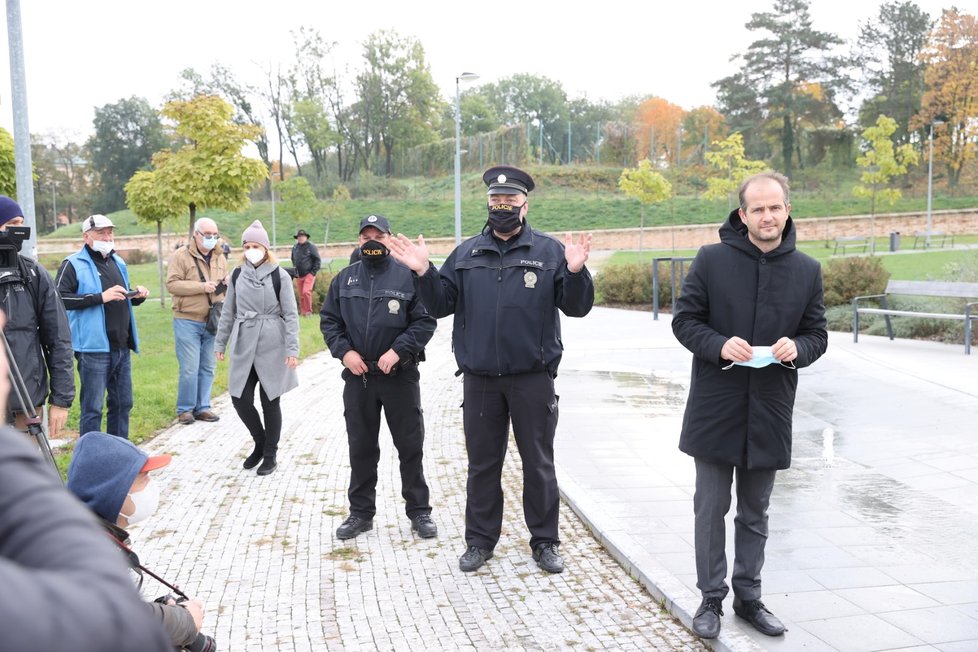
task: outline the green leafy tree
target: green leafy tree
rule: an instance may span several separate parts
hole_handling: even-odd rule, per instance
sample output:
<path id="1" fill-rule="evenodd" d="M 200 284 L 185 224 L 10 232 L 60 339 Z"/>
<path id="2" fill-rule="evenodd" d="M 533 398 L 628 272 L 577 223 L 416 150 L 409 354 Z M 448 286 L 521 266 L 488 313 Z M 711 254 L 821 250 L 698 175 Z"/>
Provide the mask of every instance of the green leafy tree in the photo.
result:
<path id="1" fill-rule="evenodd" d="M 125 185 L 137 170 L 149 169 L 153 154 L 167 146 L 167 140 L 157 111 L 143 98 L 133 96 L 95 109 L 94 133 L 87 142 L 91 168 L 97 175 L 97 194 L 92 207 L 96 213 L 109 213 L 124 208 L 126 204 Z"/>
<path id="2" fill-rule="evenodd" d="M 317 199 L 311 186 L 306 178 L 299 176 L 294 176 L 282 181 L 275 183 L 274 187 L 281 201 L 280 208 L 282 214 L 293 222 L 296 227 L 312 229 L 312 224 L 321 212 L 321 202 Z"/>
<path id="3" fill-rule="evenodd" d="M 783 170 L 790 177 L 794 160 L 803 163 L 798 142 L 801 119 L 807 114 L 814 115 L 820 112 L 836 117 L 841 115 L 833 100 L 834 87 L 845 79 L 839 72 L 845 63 L 839 58 L 830 56 L 829 52 L 843 42 L 837 35 L 813 29 L 807 0 L 775 0 L 773 11 L 754 13 L 746 26 L 748 30 L 766 33 L 763 37 L 753 42 L 742 56 L 743 66 L 738 82 L 739 88 L 755 88 L 767 122 L 777 125 Z M 818 109 L 812 105 L 815 100 L 828 106 Z M 812 93 L 812 84 L 822 87 L 819 93 Z"/>
<path id="4" fill-rule="evenodd" d="M 393 174 L 393 154 L 395 147 L 405 148 L 434 140 L 439 102 L 438 90 L 433 80 L 421 43 L 417 39 L 402 37 L 393 31 L 381 30 L 370 35 L 364 45 L 365 70 L 356 78 L 359 100 L 357 104 L 363 149 L 368 158 L 378 162 L 383 157 L 385 176 Z"/>
<path id="5" fill-rule="evenodd" d="M 672 187 L 669 181 L 660 173 L 653 169 L 652 162 L 647 159 L 642 159 L 637 168 L 627 168 L 622 171 L 618 184 L 620 189 L 628 196 L 638 200 L 641 206 L 640 241 L 639 251 L 641 261 L 646 206 L 668 200 L 672 195 Z"/>
<path id="6" fill-rule="evenodd" d="M 329 233 L 332 219 L 338 216 L 342 211 L 342 204 L 351 200 L 351 195 L 347 186 L 341 184 L 335 188 L 329 201 L 323 202 L 323 211 L 326 219 L 324 239 L 325 244 L 329 244 Z"/>
<path id="7" fill-rule="evenodd" d="M 6 130 L 0 127 L 0 194 L 12 197 L 16 197 L 16 174 L 14 140 L 12 135 Z"/>
<path id="8" fill-rule="evenodd" d="M 865 75 L 873 95 L 860 106 L 860 123 L 864 126 L 872 126 L 879 115 L 883 114 L 893 117 L 898 125 L 893 139 L 899 144 L 910 142 L 910 121 L 919 110 L 924 87 L 924 65 L 920 57 L 933 21 L 928 14 L 910 0 L 895 0 L 881 5 L 877 17 L 862 24 L 857 43 L 856 62 Z"/>
<path id="9" fill-rule="evenodd" d="M 200 96 L 188 101 L 172 101 L 167 103 L 162 112 L 165 117 L 175 122 L 175 133 L 186 142 L 176 151 L 164 150 L 153 156 L 153 170 L 137 173 L 127 185 L 127 200 L 132 210 L 142 218 L 154 223 L 189 209 L 188 236 L 192 236 L 192 230 L 198 209 L 217 208 L 233 211 L 241 210 L 249 204 L 249 192 L 268 176 L 268 170 L 262 162 L 242 155 L 243 148 L 257 136 L 259 129 L 253 125 L 239 125 L 232 121 L 233 108 L 218 96 Z M 152 193 L 142 188 L 138 198 L 151 196 L 160 204 L 153 208 L 142 203 L 132 204 L 129 195 L 129 186 L 138 181 L 136 188 L 146 183 L 153 186 Z"/>
<path id="10" fill-rule="evenodd" d="M 160 291 L 159 295 L 161 307 L 165 307 L 165 286 L 164 282 L 162 236 L 163 225 L 180 217 L 184 209 L 184 205 L 177 189 L 162 182 L 157 172 L 143 170 L 137 172 L 125 186 L 127 204 L 141 222 L 155 224 L 157 236 L 157 256 Z M 154 157 L 154 162 L 162 165 L 169 156 L 167 152 Z"/>
<path id="11" fill-rule="evenodd" d="M 728 202 L 728 211 L 731 207 L 733 197 L 742 182 L 750 176 L 764 170 L 766 166 L 762 161 L 751 160 L 745 157 L 743 138 L 740 133 L 734 133 L 724 140 L 714 141 L 710 150 L 706 153 L 705 158 L 716 175 L 707 178 L 707 190 L 703 193 L 703 197 L 709 199 L 717 199 L 726 198 Z"/>
<path id="12" fill-rule="evenodd" d="M 892 138 L 897 129 L 896 120 L 880 114 L 875 125 L 864 130 L 862 136 L 866 144 L 864 154 L 857 158 L 857 165 L 864 170 L 860 177 L 860 184 L 853 188 L 853 194 L 858 197 L 869 198 L 871 202 L 871 232 L 870 236 L 871 252 L 875 252 L 875 211 L 877 202 L 884 202 L 891 205 L 902 196 L 900 190 L 891 186 L 894 179 L 906 175 L 909 166 L 918 163 L 918 155 L 911 144 L 905 144 L 895 148 Z"/>

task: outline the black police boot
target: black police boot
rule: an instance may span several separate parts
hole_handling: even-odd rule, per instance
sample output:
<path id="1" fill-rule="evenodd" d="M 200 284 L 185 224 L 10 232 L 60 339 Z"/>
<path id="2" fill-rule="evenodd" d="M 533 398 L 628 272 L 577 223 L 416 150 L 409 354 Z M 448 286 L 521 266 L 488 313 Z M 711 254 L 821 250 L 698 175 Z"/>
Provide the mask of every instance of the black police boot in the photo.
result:
<path id="1" fill-rule="evenodd" d="M 423 513 L 411 519 L 412 527 L 411 526 L 412 531 L 416 531 L 421 538 L 433 538 L 437 536 L 437 527 L 429 513 Z"/>
<path id="2" fill-rule="evenodd" d="M 355 515 L 350 515 L 339 527 L 336 532 L 337 538 L 343 540 L 350 539 L 355 537 L 362 533 L 373 529 L 372 519 L 363 518 Z"/>
<path id="3" fill-rule="evenodd" d="M 459 562 L 460 570 L 464 572 L 473 572 L 480 568 L 485 562 L 493 557 L 493 551 L 475 546 L 469 546 L 465 553 L 460 557 Z"/>

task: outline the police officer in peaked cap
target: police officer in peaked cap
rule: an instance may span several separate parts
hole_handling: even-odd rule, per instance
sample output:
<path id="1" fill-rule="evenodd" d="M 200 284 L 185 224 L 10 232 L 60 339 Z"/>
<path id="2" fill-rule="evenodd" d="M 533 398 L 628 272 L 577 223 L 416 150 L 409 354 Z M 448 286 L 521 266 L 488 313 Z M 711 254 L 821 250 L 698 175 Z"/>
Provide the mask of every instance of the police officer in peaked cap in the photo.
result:
<path id="1" fill-rule="evenodd" d="M 591 235 L 565 236 L 564 243 L 531 227 L 527 220 L 529 193 L 536 187 L 530 174 L 510 165 L 486 169 L 483 179 L 488 188 L 487 220 L 482 232 L 458 245 L 438 271 L 430 262 L 423 235 L 415 243 L 400 234 L 389 243 L 392 255 L 415 272 L 415 285 L 425 305 L 436 319 L 454 313 L 453 350 L 463 378 L 463 414 L 468 463 L 465 550 L 459 561 L 462 571 L 473 572 L 491 558 L 500 535 L 503 510 L 501 475 L 511 422 L 524 470 L 523 503 L 533 560 L 546 572 L 559 573 L 565 567 L 558 549 L 559 494 L 554 469 L 554 442 L 558 413 L 554 383 L 562 352 L 558 310 L 571 317 L 582 317 L 590 311 L 594 300 L 593 280 L 585 265 L 590 251 Z"/>

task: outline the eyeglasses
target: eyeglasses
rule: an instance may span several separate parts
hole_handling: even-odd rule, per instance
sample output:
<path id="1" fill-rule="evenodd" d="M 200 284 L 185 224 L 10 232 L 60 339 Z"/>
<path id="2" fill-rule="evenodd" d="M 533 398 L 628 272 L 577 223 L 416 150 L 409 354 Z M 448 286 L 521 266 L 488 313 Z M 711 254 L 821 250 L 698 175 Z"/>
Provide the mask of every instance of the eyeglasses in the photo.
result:
<path id="1" fill-rule="evenodd" d="M 220 234 L 216 232 L 205 232 L 200 231 L 196 232 L 198 233 L 203 237 L 208 238 L 219 237 Z"/>

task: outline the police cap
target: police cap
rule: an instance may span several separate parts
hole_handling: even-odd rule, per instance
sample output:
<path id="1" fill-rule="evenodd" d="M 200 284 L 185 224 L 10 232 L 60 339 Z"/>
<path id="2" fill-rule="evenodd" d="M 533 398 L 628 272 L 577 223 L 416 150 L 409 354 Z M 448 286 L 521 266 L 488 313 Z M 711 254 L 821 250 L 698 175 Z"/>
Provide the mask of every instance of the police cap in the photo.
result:
<path id="1" fill-rule="evenodd" d="M 511 194 L 518 193 L 527 194 L 534 189 L 535 185 L 531 176 L 524 171 L 514 167 L 506 166 L 498 166 L 487 169 L 483 176 L 483 180 L 488 187 L 488 194 Z"/>
<path id="2" fill-rule="evenodd" d="M 373 227 L 385 233 L 391 234 L 392 233 L 389 221 L 383 215 L 370 215 L 363 218 L 360 222 L 359 232 L 361 232 L 368 227 Z"/>

